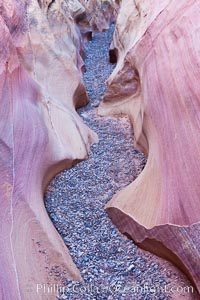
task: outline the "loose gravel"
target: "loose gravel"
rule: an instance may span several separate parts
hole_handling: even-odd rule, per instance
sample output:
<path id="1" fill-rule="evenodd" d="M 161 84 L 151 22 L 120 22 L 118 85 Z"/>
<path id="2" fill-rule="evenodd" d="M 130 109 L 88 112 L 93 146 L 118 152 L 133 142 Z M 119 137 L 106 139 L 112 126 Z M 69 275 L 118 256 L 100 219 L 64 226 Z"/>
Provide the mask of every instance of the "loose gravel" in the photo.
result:
<path id="1" fill-rule="evenodd" d="M 90 300 L 96 299 L 101 300 L 118 300 L 185 299 L 195 299 L 185 295 L 176 298 L 165 290 L 173 284 L 179 285 L 191 284 L 169 263 L 162 261 L 162 265 L 157 257 L 139 249 L 133 242 L 121 234 L 112 223 L 104 209 L 105 204 L 109 201 L 116 192 L 131 183 L 139 174 L 143 168 L 146 160 L 143 154 L 133 149 L 133 132 L 129 121 L 127 117 L 117 118 L 102 118 L 97 115 L 97 108 L 105 91 L 105 82 L 114 68 L 109 62 L 108 55 L 109 46 L 113 33 L 114 26 L 112 25 L 109 31 L 95 34 L 92 41 L 86 45 L 86 65 L 87 71 L 84 75 L 84 79 L 91 102 L 85 107 L 78 110 L 85 123 L 99 135 L 99 143 L 92 146 L 88 159 L 79 163 L 72 168 L 56 176 L 49 186 L 45 197 L 46 207 L 49 215 L 68 248 L 73 259 L 80 271 L 84 281 L 80 283 L 70 281 L 63 277 L 63 283 L 66 289 L 59 299 Z"/>

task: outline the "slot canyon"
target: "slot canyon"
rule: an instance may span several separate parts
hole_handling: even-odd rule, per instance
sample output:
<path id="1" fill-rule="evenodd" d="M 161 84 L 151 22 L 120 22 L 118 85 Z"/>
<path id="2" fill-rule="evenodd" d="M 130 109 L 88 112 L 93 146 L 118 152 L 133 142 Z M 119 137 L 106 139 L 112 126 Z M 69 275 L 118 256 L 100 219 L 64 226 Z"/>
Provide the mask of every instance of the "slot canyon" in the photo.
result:
<path id="1" fill-rule="evenodd" d="M 200 129 L 200 6 L 198 0 L 20 0 L 0 0 L 0 166 L 0 300 L 166 300 L 196 300 L 200 299 Z"/>

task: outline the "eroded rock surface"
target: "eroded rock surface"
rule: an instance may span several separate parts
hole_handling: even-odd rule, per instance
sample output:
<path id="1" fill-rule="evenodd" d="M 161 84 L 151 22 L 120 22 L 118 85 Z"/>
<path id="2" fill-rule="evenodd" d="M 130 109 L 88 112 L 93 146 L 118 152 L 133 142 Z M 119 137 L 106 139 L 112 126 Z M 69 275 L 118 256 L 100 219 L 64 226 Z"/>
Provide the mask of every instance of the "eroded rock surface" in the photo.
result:
<path id="1" fill-rule="evenodd" d="M 200 292 L 200 246 L 198 237 L 200 214 L 200 208 L 199 204 L 200 194 L 199 182 L 200 168 L 199 136 L 200 132 L 199 112 L 200 108 L 200 93 L 199 82 L 200 70 L 199 66 L 200 62 L 199 58 L 200 44 L 198 39 L 200 14 L 198 1 L 168 1 L 133 1 L 122 1 L 111 50 L 112 59 L 117 61 L 117 66 L 107 82 L 107 91 L 99 111 L 100 115 L 119 114 L 128 114 L 134 126 L 135 142 L 136 146 L 148 155 L 146 167 L 138 178 L 129 186 L 115 195 L 106 208 L 114 223 L 118 225 L 119 229 L 133 238 L 140 246 L 168 259 L 177 264 L 189 277 Z"/>
<path id="2" fill-rule="evenodd" d="M 132 182 L 139 174 L 143 168 L 146 160 L 144 155 L 133 147 L 133 133 L 131 124 L 127 116 L 118 118 L 112 117 L 101 117 L 97 115 L 97 107 L 105 91 L 105 81 L 115 66 L 108 63 L 109 57 L 109 46 L 112 38 L 113 24 L 108 31 L 94 34 L 93 39 L 86 46 L 86 58 L 85 62 L 87 71 L 84 75 L 84 80 L 90 99 L 90 103 L 78 110 L 85 123 L 97 133 L 99 138 L 99 143 L 92 145 L 88 159 L 57 175 L 48 187 L 45 200 L 47 210 L 57 229 L 63 238 L 83 278 L 83 282 L 64 280 L 65 292 L 61 293 L 59 299 L 76 300 L 117 300 L 147 300 L 160 299 L 164 300 L 177 299 L 194 300 L 198 299 L 194 288 L 184 274 L 169 262 L 137 247 L 134 242 L 119 232 L 108 216 L 104 208 L 105 204 L 111 199 L 114 194 Z"/>
<path id="3" fill-rule="evenodd" d="M 98 141 L 96 134 L 87 127 L 74 109 L 88 103 L 88 97 L 83 84 L 81 70 L 84 64 L 81 55 L 82 43 L 81 34 L 67 2 L 63 1 L 21 1 L 9 0 L 0 2 L 0 43 L 1 47 L 0 56 L 0 99 L 1 103 L 0 146 L 1 159 L 0 170 L 1 219 L 0 240 L 0 262 L 1 266 L 0 279 L 0 298 L 4 300 L 24 299 L 54 299 L 53 294 L 40 296 L 37 292 L 37 284 L 59 282 L 59 278 L 53 270 L 59 268 L 59 275 L 63 273 L 70 279 L 81 280 L 80 274 L 73 262 L 62 240 L 55 229 L 46 212 L 43 201 L 44 190 L 52 177 L 60 171 L 70 167 L 75 162 L 86 158 L 91 144 Z"/>

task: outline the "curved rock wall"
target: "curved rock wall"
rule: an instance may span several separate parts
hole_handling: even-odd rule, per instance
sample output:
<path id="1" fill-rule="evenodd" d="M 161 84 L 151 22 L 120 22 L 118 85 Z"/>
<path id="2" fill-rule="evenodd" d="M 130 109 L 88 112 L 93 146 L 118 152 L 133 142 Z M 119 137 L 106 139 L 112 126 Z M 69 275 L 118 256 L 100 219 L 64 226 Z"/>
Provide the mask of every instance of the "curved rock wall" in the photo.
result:
<path id="1" fill-rule="evenodd" d="M 103 103 L 99 109 L 99 114 L 104 115 L 128 114 L 133 124 L 135 136 L 135 145 L 148 155 L 146 167 L 137 179 L 129 186 L 115 195 L 106 208 L 114 223 L 118 225 L 121 231 L 129 235 L 142 247 L 173 261 L 192 279 L 200 292 L 200 248 L 198 234 L 200 215 L 200 189 L 199 185 L 200 165 L 199 139 L 200 129 L 199 113 L 200 109 L 200 88 L 199 84 L 200 70 L 200 61 L 199 57 L 200 47 L 199 39 L 200 13 L 198 1 L 192 0 L 139 1 L 123 0 L 117 22 L 111 53 L 117 61 L 117 65 L 107 84 L 107 89 Z"/>
<path id="2" fill-rule="evenodd" d="M 1 218 L 0 240 L 0 263 L 1 267 L 0 278 L 0 299 L 27 299 L 31 300 L 40 299 L 54 299 L 56 295 L 50 294 L 42 295 L 37 293 L 37 284 L 59 282 L 60 278 L 52 272 L 59 266 L 59 274 L 63 273 L 70 279 L 81 280 L 80 274 L 73 262 L 62 240 L 55 229 L 46 212 L 43 201 L 44 191 L 51 178 L 60 171 L 71 166 L 75 162 L 86 158 L 91 144 L 97 141 L 97 137 L 83 122 L 76 112 L 75 108 L 84 105 L 89 101 L 83 84 L 81 71 L 84 65 L 82 57 L 84 47 L 77 24 L 75 15 L 86 11 L 85 7 L 77 1 L 68 1 L 60 0 L 52 1 L 0 0 L 0 88 L 1 114 L 0 131 L 0 149 L 1 157 L 0 170 Z"/>

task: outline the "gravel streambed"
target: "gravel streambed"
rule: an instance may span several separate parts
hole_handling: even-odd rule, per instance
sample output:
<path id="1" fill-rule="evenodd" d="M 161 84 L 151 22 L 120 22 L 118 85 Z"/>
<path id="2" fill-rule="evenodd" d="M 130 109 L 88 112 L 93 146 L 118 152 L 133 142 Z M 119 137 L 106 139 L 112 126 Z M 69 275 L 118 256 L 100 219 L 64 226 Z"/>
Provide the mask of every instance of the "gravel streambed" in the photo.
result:
<path id="1" fill-rule="evenodd" d="M 129 121 L 126 117 L 118 118 L 102 118 L 97 115 L 97 107 L 105 90 L 105 81 L 115 67 L 108 62 L 108 51 L 114 29 L 112 25 L 108 32 L 95 34 L 93 40 L 86 45 L 86 65 L 87 71 L 84 75 L 84 79 L 91 102 L 85 107 L 80 109 L 79 113 L 89 127 L 99 134 L 99 143 L 92 146 L 88 160 L 81 162 L 72 168 L 61 173 L 52 181 L 48 188 L 45 199 L 48 213 L 69 250 L 74 261 L 80 270 L 84 282 L 80 283 L 69 281 L 61 274 L 66 293 L 61 293 L 59 299 L 90 300 L 94 299 L 103 300 L 117 299 L 121 300 L 180 299 L 195 299 L 194 294 L 180 292 L 176 295 L 169 292 L 170 286 L 192 286 L 181 273 L 168 262 L 162 261 L 155 256 L 137 248 L 132 241 L 122 235 L 112 223 L 104 209 L 105 204 L 109 201 L 116 192 L 129 184 L 138 176 L 145 164 L 145 157 L 133 148 L 133 133 Z"/>

